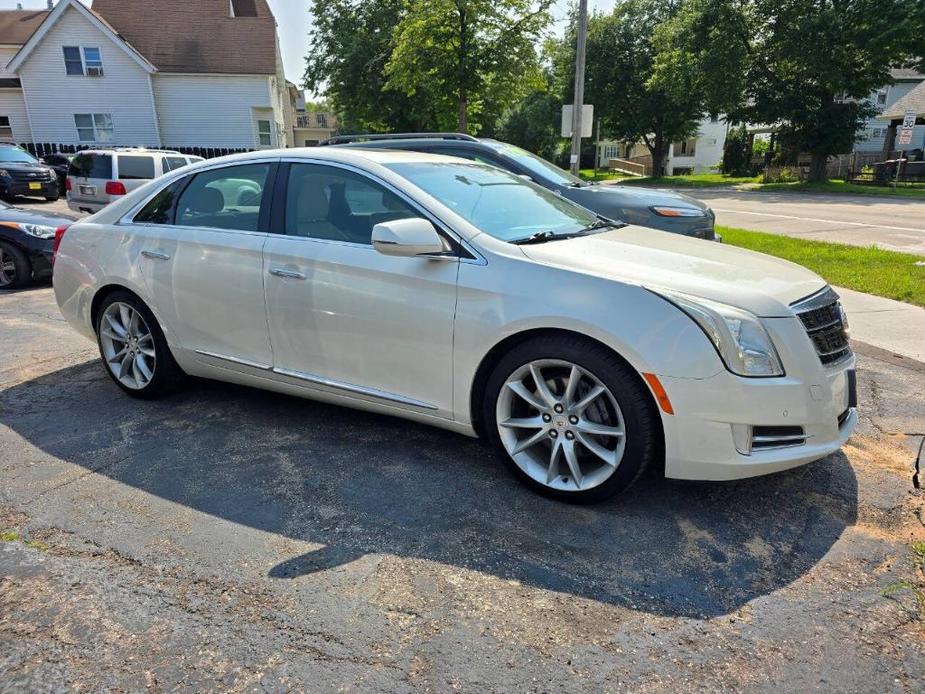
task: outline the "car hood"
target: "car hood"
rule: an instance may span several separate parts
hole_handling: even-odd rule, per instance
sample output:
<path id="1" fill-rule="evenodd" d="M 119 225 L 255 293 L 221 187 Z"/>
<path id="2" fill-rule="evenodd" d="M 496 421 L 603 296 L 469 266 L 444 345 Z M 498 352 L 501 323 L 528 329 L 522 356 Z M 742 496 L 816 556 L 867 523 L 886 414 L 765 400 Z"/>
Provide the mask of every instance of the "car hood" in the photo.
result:
<path id="1" fill-rule="evenodd" d="M 75 222 L 79 218 L 67 214 L 55 213 L 36 210 L 30 210 L 14 207 L 4 208 L 0 207 L 0 222 L 8 222 L 34 224 L 41 225 L 58 226 Z"/>
<path id="2" fill-rule="evenodd" d="M 574 189 L 582 192 L 586 195 L 602 200 L 626 201 L 626 203 L 639 206 L 676 205 L 681 204 L 691 206 L 703 210 L 710 209 L 705 203 L 692 197 L 671 190 L 637 187 L 615 184 L 594 184 L 589 186 Z"/>
<path id="3" fill-rule="evenodd" d="M 762 254 L 710 241 L 699 240 L 637 226 L 628 226 L 598 234 L 519 247 L 529 259 L 548 265 L 646 287 L 654 290 L 665 289 L 716 301 L 748 310 L 762 317 L 792 316 L 789 305 L 824 288 L 827 284 L 822 278 L 799 265 Z"/>

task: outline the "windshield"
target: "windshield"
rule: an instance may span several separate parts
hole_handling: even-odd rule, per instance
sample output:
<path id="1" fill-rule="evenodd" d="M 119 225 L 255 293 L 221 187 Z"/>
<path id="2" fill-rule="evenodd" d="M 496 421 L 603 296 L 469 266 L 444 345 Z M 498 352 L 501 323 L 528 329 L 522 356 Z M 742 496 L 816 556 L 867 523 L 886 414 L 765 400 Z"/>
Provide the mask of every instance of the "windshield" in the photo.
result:
<path id="1" fill-rule="evenodd" d="M 37 159 L 30 154 L 28 152 L 17 147 L 0 147 L 0 162 L 13 162 L 38 163 Z"/>
<path id="2" fill-rule="evenodd" d="M 537 233 L 549 232 L 556 235 L 576 234 L 599 222 L 598 216 L 561 197 L 504 170 L 476 163 L 388 163 L 387 167 L 402 176 L 486 233 L 505 241 L 521 240 Z"/>
<path id="3" fill-rule="evenodd" d="M 570 187 L 586 185 L 581 179 L 528 151 L 514 145 L 503 143 L 488 143 L 493 145 L 496 152 L 502 156 L 512 160 L 537 180 L 550 184 Z"/>

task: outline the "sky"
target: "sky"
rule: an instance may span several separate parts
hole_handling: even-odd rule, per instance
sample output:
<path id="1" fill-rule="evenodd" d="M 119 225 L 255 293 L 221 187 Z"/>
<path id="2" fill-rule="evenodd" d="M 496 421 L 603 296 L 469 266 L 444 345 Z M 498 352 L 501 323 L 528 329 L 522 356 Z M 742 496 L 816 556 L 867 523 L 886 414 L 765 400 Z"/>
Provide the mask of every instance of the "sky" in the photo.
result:
<path id="1" fill-rule="evenodd" d="M 308 36 L 312 26 L 309 0 L 267 0 L 276 19 L 284 67 L 287 79 L 299 85 L 304 69 L 304 59 L 308 44 Z M 568 0 L 557 0 L 553 7 L 554 24 L 553 31 L 561 35 L 568 6 Z M 616 0 L 589 0 L 589 9 L 608 11 L 613 7 Z M 24 9 L 44 9 L 47 5 L 47 0 L 18 0 Z M 17 0 L 0 0 L 0 9 L 16 9 Z M 91 5 L 90 0 L 81 0 L 84 4 Z"/>

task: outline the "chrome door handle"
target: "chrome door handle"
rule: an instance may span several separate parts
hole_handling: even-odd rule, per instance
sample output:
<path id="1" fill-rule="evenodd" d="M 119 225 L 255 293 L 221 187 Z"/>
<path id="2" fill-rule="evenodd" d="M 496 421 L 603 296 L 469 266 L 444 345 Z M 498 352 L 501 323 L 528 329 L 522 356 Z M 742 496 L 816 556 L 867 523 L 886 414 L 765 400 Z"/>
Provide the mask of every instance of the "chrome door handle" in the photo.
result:
<path id="1" fill-rule="evenodd" d="M 277 267 L 272 267 L 269 271 L 270 274 L 278 277 L 285 278 L 304 280 L 306 279 L 306 275 L 300 272 Z"/>
<path id="2" fill-rule="evenodd" d="M 159 251 L 155 251 L 143 250 L 141 253 L 142 256 L 152 259 L 163 260 L 169 260 L 170 256 L 167 254 Z"/>

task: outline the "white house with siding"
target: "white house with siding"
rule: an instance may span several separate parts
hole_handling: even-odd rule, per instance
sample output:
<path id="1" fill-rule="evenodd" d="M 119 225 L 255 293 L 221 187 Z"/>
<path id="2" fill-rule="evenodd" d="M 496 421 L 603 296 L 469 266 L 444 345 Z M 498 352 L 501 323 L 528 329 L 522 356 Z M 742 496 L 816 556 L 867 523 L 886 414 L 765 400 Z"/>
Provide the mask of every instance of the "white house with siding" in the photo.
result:
<path id="1" fill-rule="evenodd" d="M 204 147 L 257 149 L 293 145 L 293 110 L 283 72 L 274 18 L 265 0 L 94 0 L 91 9 L 76 0 L 61 0 L 47 11 L 0 11 L 0 140 L 94 146 Z"/>

